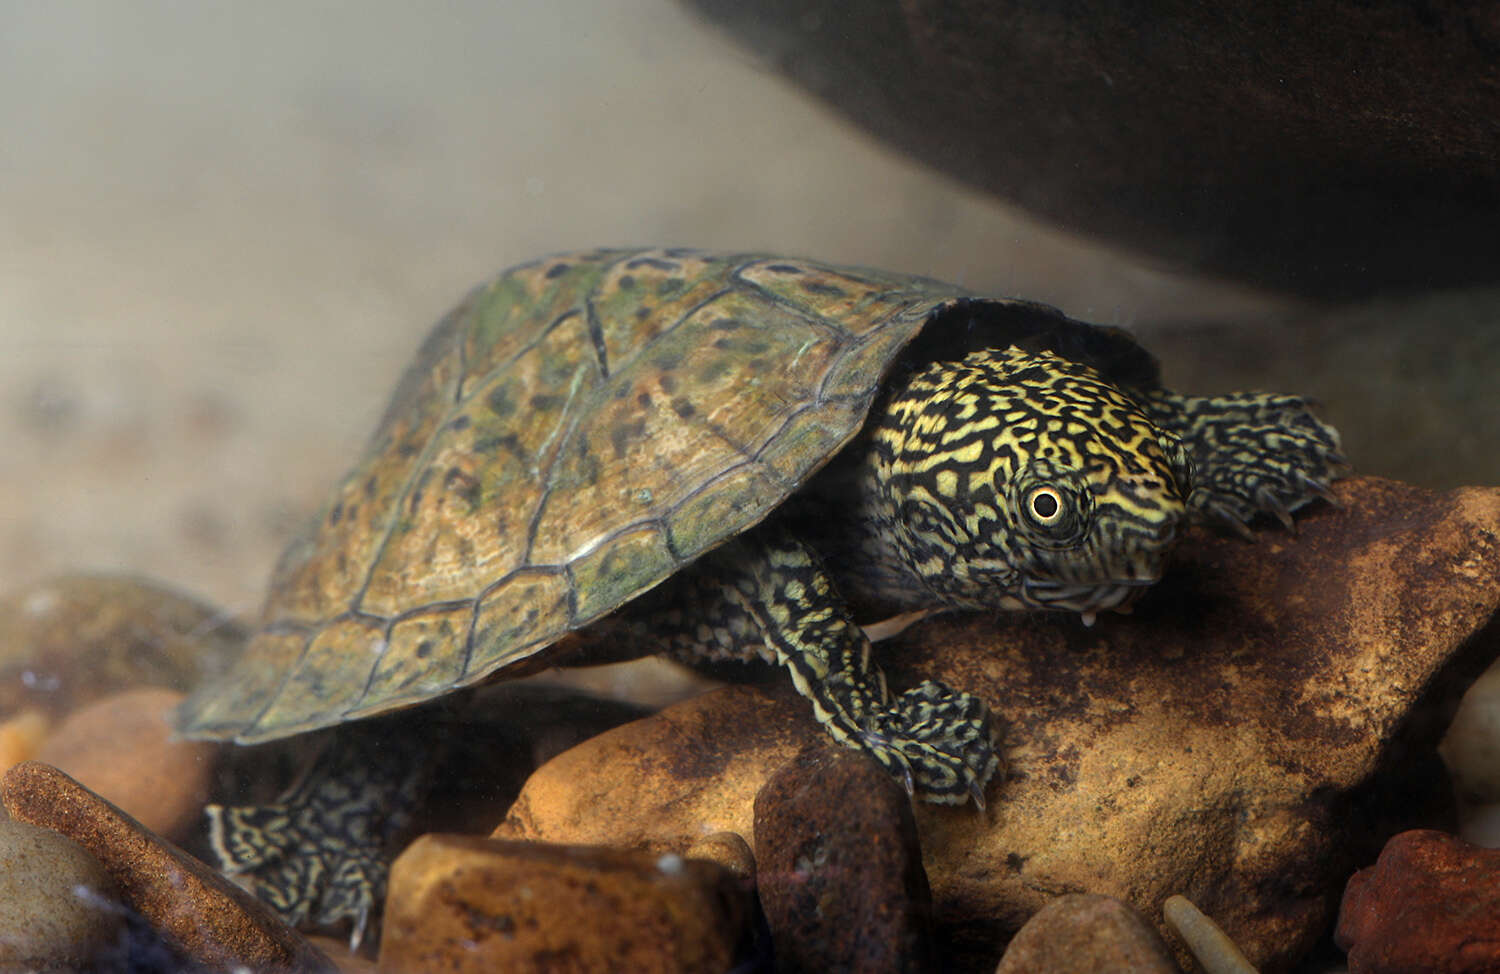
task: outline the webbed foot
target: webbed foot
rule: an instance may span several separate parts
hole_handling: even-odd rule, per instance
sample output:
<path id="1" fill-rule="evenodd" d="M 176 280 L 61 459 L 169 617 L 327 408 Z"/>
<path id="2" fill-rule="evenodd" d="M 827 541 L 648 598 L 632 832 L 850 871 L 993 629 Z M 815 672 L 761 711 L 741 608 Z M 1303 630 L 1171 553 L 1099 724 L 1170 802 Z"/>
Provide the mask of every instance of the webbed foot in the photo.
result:
<path id="1" fill-rule="evenodd" d="M 349 922 L 351 948 L 359 946 L 384 898 L 392 840 L 406 828 L 427 777 L 423 755 L 431 743 L 421 735 L 389 735 L 390 721 L 366 721 L 333 732 L 321 753 L 296 784 L 272 804 L 253 806 L 207 806 L 211 845 L 225 873 L 240 879 L 293 927 L 331 927 Z"/>
<path id="2" fill-rule="evenodd" d="M 971 800 L 981 809 L 985 807 L 985 789 L 1003 765 L 998 752 L 998 739 L 987 707 L 979 698 L 930 680 L 898 696 L 886 709 L 861 716 L 864 729 L 855 739 L 904 785 L 908 793 L 928 801 L 959 805 Z"/>
<path id="3" fill-rule="evenodd" d="M 1224 527 L 1251 538 L 1248 524 L 1257 514 L 1268 513 L 1289 529 L 1294 529 L 1292 513 L 1316 499 L 1334 500 L 1329 485 L 1348 471 L 1348 462 L 1341 454 L 1337 430 L 1313 416 L 1307 401 L 1301 397 L 1258 393 L 1239 393 L 1216 397 L 1190 397 L 1164 392 L 1154 395 L 1148 405 L 1152 421 L 1183 441 L 1194 468 L 1194 488 L 1187 503 L 1194 520 Z"/>

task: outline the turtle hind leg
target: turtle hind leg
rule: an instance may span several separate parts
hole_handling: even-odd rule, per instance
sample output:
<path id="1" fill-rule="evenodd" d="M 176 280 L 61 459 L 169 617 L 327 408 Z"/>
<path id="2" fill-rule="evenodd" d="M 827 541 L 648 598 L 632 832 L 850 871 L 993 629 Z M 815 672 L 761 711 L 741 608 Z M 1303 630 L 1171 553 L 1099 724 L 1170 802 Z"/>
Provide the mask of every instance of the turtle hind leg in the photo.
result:
<path id="1" fill-rule="evenodd" d="M 241 879 L 291 925 L 324 928 L 350 923 L 352 948 L 358 946 L 383 901 L 392 843 L 405 832 L 429 783 L 429 753 L 435 745 L 430 721 L 406 716 L 354 723 L 328 733 L 321 751 L 297 783 L 273 803 L 257 806 L 208 806 L 210 843 L 224 873 Z"/>
<path id="2" fill-rule="evenodd" d="M 1162 391 L 1151 394 L 1145 403 L 1149 417 L 1161 429 L 1181 439 L 1193 466 L 1193 489 L 1187 501 L 1192 517 L 1200 523 L 1216 523 L 1249 537 L 1248 522 L 1261 513 L 1269 514 L 1291 529 L 1293 512 L 1318 499 L 1333 500 L 1329 484 L 1348 473 L 1348 461 L 1341 455 L 1338 431 L 1314 417 L 1305 398 L 1257 393 L 1238 393 L 1215 397 L 1193 397 Z"/>

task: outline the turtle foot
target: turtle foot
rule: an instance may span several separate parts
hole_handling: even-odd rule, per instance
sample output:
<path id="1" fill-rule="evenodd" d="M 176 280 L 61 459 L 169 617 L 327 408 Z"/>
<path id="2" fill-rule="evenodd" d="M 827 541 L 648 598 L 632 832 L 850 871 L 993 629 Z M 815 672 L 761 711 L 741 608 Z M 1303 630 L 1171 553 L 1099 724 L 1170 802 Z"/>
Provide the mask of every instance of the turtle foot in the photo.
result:
<path id="1" fill-rule="evenodd" d="M 293 927 L 330 928 L 350 924 L 351 949 L 363 940 L 384 899 L 390 852 L 411 823 L 413 812 L 428 783 L 431 753 L 440 739 L 421 718 L 400 717 L 349 724 L 325 735 L 322 749 L 300 780 L 274 803 L 255 806 L 209 805 L 210 843 L 225 873 L 239 878 Z"/>
<path id="2" fill-rule="evenodd" d="M 981 810 L 985 805 L 985 789 L 1002 766 L 997 738 L 987 706 L 978 698 L 929 680 L 899 696 L 886 710 L 864 717 L 864 729 L 855 739 L 907 788 L 908 793 L 934 803 L 960 804 L 973 800 Z"/>
<path id="3" fill-rule="evenodd" d="M 367 931 L 370 918 L 383 897 L 388 872 L 381 845 L 354 841 L 356 835 L 369 832 L 342 810 L 339 824 L 322 821 L 314 808 L 275 804 L 262 806 L 207 806 L 211 844 L 225 874 L 243 878 L 252 891 L 293 927 L 333 927 L 347 921 L 351 926 L 351 949 L 357 948 Z"/>
<path id="4" fill-rule="evenodd" d="M 1152 421 L 1181 439 L 1194 465 L 1194 485 L 1188 503 L 1193 520 L 1228 528 L 1248 538 L 1253 537 L 1247 524 L 1259 514 L 1269 514 L 1291 531 L 1295 529 L 1291 513 L 1318 499 L 1334 500 L 1328 485 L 1346 474 L 1350 465 L 1340 452 L 1338 432 L 1312 415 L 1309 402 L 1301 397 L 1243 392 L 1219 397 L 1190 397 L 1161 392 L 1150 401 Z"/>

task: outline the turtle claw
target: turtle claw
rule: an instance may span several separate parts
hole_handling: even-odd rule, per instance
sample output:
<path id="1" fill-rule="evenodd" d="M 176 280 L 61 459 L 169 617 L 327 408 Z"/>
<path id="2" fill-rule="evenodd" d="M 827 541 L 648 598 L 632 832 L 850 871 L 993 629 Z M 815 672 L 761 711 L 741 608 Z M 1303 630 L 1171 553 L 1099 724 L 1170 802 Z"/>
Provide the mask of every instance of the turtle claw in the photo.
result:
<path id="1" fill-rule="evenodd" d="M 1257 514 L 1268 514 L 1295 534 L 1293 512 L 1316 499 L 1334 501 L 1327 484 L 1343 475 L 1350 465 L 1340 451 L 1338 432 L 1315 417 L 1303 397 L 1240 393 L 1217 397 L 1189 397 L 1160 391 L 1146 403 L 1152 419 L 1164 430 L 1180 438 L 1193 463 L 1195 488 L 1189 502 L 1194 519 L 1223 525 L 1243 537 L 1252 537 L 1248 524 Z"/>
<path id="2" fill-rule="evenodd" d="M 1299 472 L 1300 484 L 1303 489 L 1332 506 L 1339 509 L 1343 509 L 1343 503 L 1331 489 L 1328 485 L 1303 473 Z"/>
<path id="3" fill-rule="evenodd" d="M 1297 528 L 1290 511 L 1282 501 L 1268 487 L 1262 486 L 1256 490 L 1256 500 L 1261 510 L 1272 514 L 1282 525 L 1289 532 L 1295 536 L 1297 532 Z"/>
<path id="4" fill-rule="evenodd" d="M 1198 508 L 1202 516 L 1224 528 L 1233 532 L 1245 541 L 1252 542 L 1256 541 L 1256 536 L 1242 516 L 1227 504 L 1216 498 L 1211 497 L 1206 501 L 1200 504 Z"/>
<path id="5" fill-rule="evenodd" d="M 986 810 L 985 787 L 976 779 L 969 781 L 969 795 L 979 813 L 983 814 Z"/>
<path id="6" fill-rule="evenodd" d="M 367 906 L 358 910 L 357 914 L 353 919 L 349 937 L 349 952 L 353 954 L 357 953 L 363 941 L 368 930 L 370 911 Z"/>

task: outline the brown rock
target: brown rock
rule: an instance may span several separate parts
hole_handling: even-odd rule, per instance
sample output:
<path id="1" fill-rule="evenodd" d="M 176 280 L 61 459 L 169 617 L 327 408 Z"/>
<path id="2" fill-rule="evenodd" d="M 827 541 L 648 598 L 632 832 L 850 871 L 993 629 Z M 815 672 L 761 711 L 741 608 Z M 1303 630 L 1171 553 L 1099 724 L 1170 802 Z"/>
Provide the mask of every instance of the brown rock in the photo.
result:
<path id="1" fill-rule="evenodd" d="M 1056 897 L 1029 919 L 1008 946 L 995 974 L 1111 974 L 1118 971 L 1134 974 L 1176 974 L 1180 971 L 1158 933 L 1127 904 L 1107 896 L 1074 893 Z"/>
<path id="2" fill-rule="evenodd" d="M 175 735 L 167 719 L 183 694 L 160 688 L 142 688 L 109 695 L 69 715 L 40 748 L 36 759 L 58 768 L 92 791 L 127 812 L 147 829 L 178 842 L 200 822 L 208 796 L 219 747 L 213 744 L 186 740 Z"/>
<path id="3" fill-rule="evenodd" d="M 1375 865 L 1357 872 L 1346 887 L 1335 941 L 1348 953 L 1350 974 L 1395 974 L 1399 972 L 1492 972 L 1500 969 L 1500 851 L 1474 846 L 1454 836 L 1430 830 L 1414 830 L 1397 835 L 1388 842 Z"/>
<path id="4" fill-rule="evenodd" d="M 916 815 L 940 933 L 960 970 L 992 969 L 1004 941 L 1053 896 L 1086 890 L 1122 898 L 1148 917 L 1171 894 L 1182 893 L 1216 919 L 1254 964 L 1282 969 L 1308 950 L 1332 915 L 1338 891 L 1371 828 L 1366 819 L 1383 782 L 1410 772 L 1400 754 L 1431 754 L 1441 724 L 1411 718 L 1449 702 L 1500 648 L 1500 491 L 1471 489 L 1440 494 L 1371 478 L 1340 484 L 1343 511 L 1322 506 L 1300 519 L 1298 537 L 1268 528 L 1257 543 L 1193 531 L 1164 579 L 1125 617 L 1104 617 L 1091 630 L 1070 619 L 1028 615 L 956 614 L 927 619 L 880 647 L 894 689 L 931 676 L 984 697 L 1007 722 L 1008 779 L 991 790 L 988 819 L 968 810 L 920 803 Z M 719 691 L 603 735 L 555 759 L 532 776 L 504 827 L 505 834 L 554 841 L 611 839 L 663 848 L 724 827 L 748 835 L 750 797 L 772 769 L 822 734 L 803 701 L 779 687 Z"/>
<path id="5" fill-rule="evenodd" d="M 761 900 L 771 933 L 778 972 L 922 972 L 936 969 L 932 929 L 932 903 L 909 800 L 902 787 L 877 765 L 860 754 L 828 743 L 808 749 L 770 777 L 757 795 L 754 806 Z"/>
<path id="6" fill-rule="evenodd" d="M 1324 296 L 1495 280 L 1500 261 L 1500 127 L 1500 18 L 1492 6 L 1451 0 L 1414 4 L 1329 0 L 1301 3 L 1087 0 L 1062 4 L 994 0 L 692 0 L 692 4 L 734 31 L 775 66 L 876 134 L 930 165 L 1072 228 L 1111 237 L 1154 254 L 1273 285 Z"/>
<path id="7" fill-rule="evenodd" d="M 608 849 L 569 847 L 448 835 L 426 835 L 414 842 L 393 864 L 378 968 L 387 974 L 438 971 L 612 971 L 721 973 L 730 969 L 749 914 L 749 894 L 742 884 L 715 864 Z"/>
<path id="8" fill-rule="evenodd" d="M 126 903 L 142 915 L 170 945 L 192 961 L 212 969 L 242 967 L 257 971 L 299 972 L 333 970 L 329 960 L 278 919 L 266 905 L 215 872 L 142 827 L 123 812 L 56 769 L 38 762 L 26 762 L 8 771 L 0 781 L 0 796 L 13 819 L 51 828 L 71 838 L 97 857 L 119 888 Z"/>
<path id="9" fill-rule="evenodd" d="M 155 583 L 129 576 L 71 575 L 40 582 L 0 599 L 0 714 L 10 716 L 29 708 L 57 717 L 113 691 L 141 686 L 160 686 L 184 691 L 236 654 L 245 637 L 240 627 L 217 609 Z"/>

